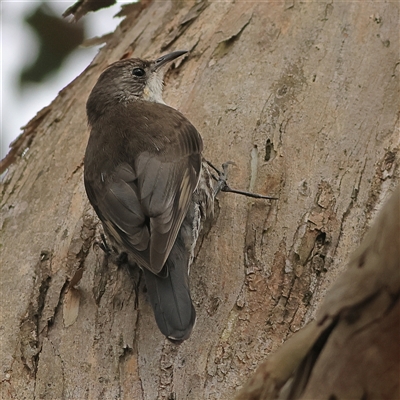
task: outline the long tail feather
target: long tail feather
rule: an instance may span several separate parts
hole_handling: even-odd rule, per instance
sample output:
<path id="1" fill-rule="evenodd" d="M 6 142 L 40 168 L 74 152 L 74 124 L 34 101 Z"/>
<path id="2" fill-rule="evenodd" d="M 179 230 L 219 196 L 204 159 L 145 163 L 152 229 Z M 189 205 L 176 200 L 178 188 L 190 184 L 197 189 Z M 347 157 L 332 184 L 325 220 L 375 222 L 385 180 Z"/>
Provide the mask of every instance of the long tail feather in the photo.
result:
<path id="1" fill-rule="evenodd" d="M 191 300 L 188 278 L 188 271 L 189 255 L 183 244 L 178 238 L 175 243 L 164 267 L 168 269 L 168 275 L 165 277 L 160 277 L 145 269 L 144 272 L 149 300 L 152 306 L 157 324 L 161 332 L 168 338 L 174 341 L 182 341 L 187 339 L 190 335 L 196 319 L 196 313 Z"/>

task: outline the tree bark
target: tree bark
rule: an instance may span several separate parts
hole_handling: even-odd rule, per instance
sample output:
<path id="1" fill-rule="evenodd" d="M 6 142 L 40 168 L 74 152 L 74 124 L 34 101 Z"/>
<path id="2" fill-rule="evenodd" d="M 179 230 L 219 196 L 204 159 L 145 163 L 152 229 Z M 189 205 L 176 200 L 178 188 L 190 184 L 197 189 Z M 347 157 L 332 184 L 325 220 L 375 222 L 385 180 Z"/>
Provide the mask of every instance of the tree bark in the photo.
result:
<path id="1" fill-rule="evenodd" d="M 399 4 L 395 2 L 318 3 L 314 2 L 162 2 L 151 2 L 140 12 L 127 16 L 89 67 L 26 127 L 12 154 L 21 154 L 8 169 L 1 186 L 1 346 L 0 397 L 6 399 L 230 399 L 264 358 L 313 317 L 326 291 L 344 267 L 349 254 L 358 245 L 377 210 L 399 180 Z M 102 70 L 112 62 L 127 56 L 153 58 L 178 48 L 191 51 L 166 77 L 165 101 L 185 114 L 204 137 L 205 157 L 217 165 L 230 159 L 237 164 L 230 171 L 230 186 L 279 197 L 278 201 L 254 200 L 231 194 L 220 194 L 215 220 L 199 243 L 190 279 L 198 320 L 190 339 L 178 346 L 170 343 L 159 333 L 138 272 L 108 264 L 97 244 L 101 227 L 85 195 L 82 178 L 84 152 L 88 137 L 85 113 L 86 98 Z"/>
<path id="2" fill-rule="evenodd" d="M 316 319 L 291 337 L 280 349 L 259 366 L 256 372 L 241 390 L 235 400 L 356 399 L 370 399 L 391 400 L 400 398 L 400 343 L 398 339 L 400 332 L 400 185 L 385 204 L 360 245 L 352 255 L 347 268 L 340 276 L 330 290 L 317 313 Z"/>

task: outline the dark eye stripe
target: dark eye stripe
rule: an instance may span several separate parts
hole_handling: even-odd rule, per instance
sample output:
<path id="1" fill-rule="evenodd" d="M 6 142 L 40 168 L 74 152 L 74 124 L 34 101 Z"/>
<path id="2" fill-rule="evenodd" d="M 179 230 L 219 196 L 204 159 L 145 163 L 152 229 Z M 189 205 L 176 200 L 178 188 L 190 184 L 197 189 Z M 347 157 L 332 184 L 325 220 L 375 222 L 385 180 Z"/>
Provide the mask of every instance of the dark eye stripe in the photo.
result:
<path id="1" fill-rule="evenodd" d="M 135 68 L 132 70 L 132 74 L 135 76 L 140 77 L 145 75 L 145 73 L 144 69 L 140 68 Z"/>

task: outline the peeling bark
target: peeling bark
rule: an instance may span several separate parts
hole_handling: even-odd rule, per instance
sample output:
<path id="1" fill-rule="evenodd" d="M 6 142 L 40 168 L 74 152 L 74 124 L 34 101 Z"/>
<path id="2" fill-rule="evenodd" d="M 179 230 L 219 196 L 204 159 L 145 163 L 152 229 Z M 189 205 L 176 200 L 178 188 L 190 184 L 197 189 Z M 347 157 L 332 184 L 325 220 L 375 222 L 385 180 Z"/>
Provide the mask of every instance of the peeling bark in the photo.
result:
<path id="1" fill-rule="evenodd" d="M 399 6 L 396 2 L 313 3 L 183 2 L 146 2 L 144 8 L 133 7 L 107 42 L 89 67 L 59 94 L 50 106 L 29 123 L 7 162 L 8 170 L 1 185 L 1 316 L 0 398 L 112 399 L 228 399 L 236 392 L 266 356 L 312 319 L 327 289 L 342 271 L 349 254 L 358 246 L 374 215 L 399 180 Z M 215 220 L 199 243 L 190 279 L 198 319 L 191 338 L 179 346 L 172 345 L 158 332 L 138 271 L 118 267 L 97 247 L 101 228 L 87 200 L 82 181 L 84 151 L 88 138 L 85 110 L 87 96 L 102 70 L 112 62 L 129 55 L 153 59 L 166 50 L 185 49 L 191 53 L 166 74 L 165 101 L 185 114 L 203 136 L 206 157 L 216 165 L 231 159 L 237 164 L 230 171 L 230 186 L 280 197 L 278 201 L 251 200 L 231 194 L 220 194 Z"/>

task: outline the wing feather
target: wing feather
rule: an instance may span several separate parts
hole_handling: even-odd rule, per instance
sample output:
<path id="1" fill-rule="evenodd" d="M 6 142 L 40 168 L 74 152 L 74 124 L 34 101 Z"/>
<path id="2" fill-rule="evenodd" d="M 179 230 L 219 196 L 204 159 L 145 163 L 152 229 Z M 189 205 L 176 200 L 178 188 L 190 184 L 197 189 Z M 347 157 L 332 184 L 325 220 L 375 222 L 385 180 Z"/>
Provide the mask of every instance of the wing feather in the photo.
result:
<path id="1" fill-rule="evenodd" d="M 201 163 L 202 140 L 197 131 L 184 116 L 172 108 L 161 104 L 136 102 L 134 110 L 126 106 L 108 116 L 108 121 L 99 121 L 98 125 L 93 126 L 85 159 L 85 185 L 91 202 L 111 235 L 139 264 L 157 274 L 160 274 L 175 241 L 180 227 L 188 209 L 192 195 L 197 186 L 200 175 Z M 91 145 L 96 149 L 89 151 L 93 131 L 104 140 Z M 115 134 L 111 138 L 104 133 L 105 126 L 113 126 Z M 110 160 L 110 154 L 116 154 L 118 158 Z"/>

